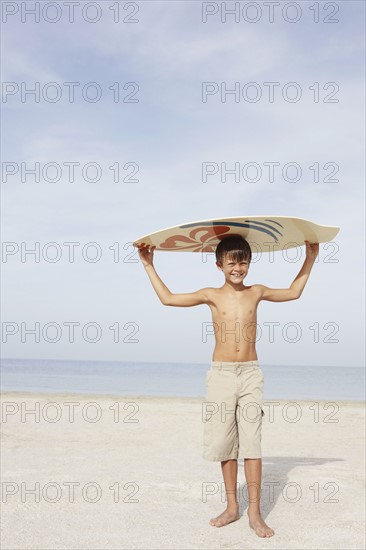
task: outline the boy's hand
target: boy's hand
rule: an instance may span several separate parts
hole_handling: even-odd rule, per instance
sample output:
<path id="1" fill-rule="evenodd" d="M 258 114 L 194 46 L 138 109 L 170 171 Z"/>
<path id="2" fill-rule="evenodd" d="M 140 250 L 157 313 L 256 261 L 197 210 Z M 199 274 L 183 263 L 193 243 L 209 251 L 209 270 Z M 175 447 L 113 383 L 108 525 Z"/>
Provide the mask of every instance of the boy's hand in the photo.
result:
<path id="1" fill-rule="evenodd" d="M 316 257 L 318 256 L 319 248 L 319 243 L 314 243 L 310 244 L 310 242 L 306 240 L 305 239 L 306 249 L 306 259 L 308 259 L 312 261 L 313 262 L 315 262 Z"/>
<path id="2" fill-rule="evenodd" d="M 143 243 L 138 246 L 138 253 L 141 261 L 144 266 L 153 265 L 153 257 L 155 246 L 145 245 L 147 244 Z"/>

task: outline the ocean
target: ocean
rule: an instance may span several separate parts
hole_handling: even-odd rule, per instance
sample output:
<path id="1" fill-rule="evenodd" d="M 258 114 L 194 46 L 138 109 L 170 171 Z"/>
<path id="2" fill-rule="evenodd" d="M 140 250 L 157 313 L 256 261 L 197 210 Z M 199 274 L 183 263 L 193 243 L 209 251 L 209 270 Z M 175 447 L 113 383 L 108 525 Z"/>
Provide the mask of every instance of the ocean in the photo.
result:
<path id="1" fill-rule="evenodd" d="M 110 395 L 201 397 L 205 397 L 205 375 L 211 361 L 204 364 L 180 363 L 120 362 L 19 359 L 3 359 L 1 363 L 0 378 L 1 391 L 44 393 L 60 392 L 70 394 L 103 394 Z M 260 364 L 264 377 L 264 399 L 271 400 L 275 399 L 344 400 L 365 401 L 365 370 L 361 367 L 301 366 L 278 366 Z"/>

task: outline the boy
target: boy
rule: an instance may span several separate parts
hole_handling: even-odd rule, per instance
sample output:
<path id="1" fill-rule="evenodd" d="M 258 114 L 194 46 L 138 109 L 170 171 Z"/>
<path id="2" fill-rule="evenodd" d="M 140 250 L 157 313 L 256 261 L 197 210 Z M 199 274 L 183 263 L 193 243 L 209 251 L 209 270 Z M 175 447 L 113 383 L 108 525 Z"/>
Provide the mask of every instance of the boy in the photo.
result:
<path id="1" fill-rule="evenodd" d="M 246 286 L 242 282 L 247 275 L 251 260 L 251 248 L 243 237 L 234 235 L 222 239 L 216 249 L 216 266 L 225 275 L 225 284 L 219 288 L 204 288 L 192 293 L 172 294 L 156 273 L 153 264 L 154 246 L 140 245 L 138 253 L 158 297 L 164 305 L 186 307 L 207 304 L 211 309 L 216 342 L 210 369 L 206 376 L 208 408 L 211 406 L 211 416 L 204 425 L 204 459 L 220 461 L 223 475 L 227 500 L 226 510 L 219 516 L 210 520 L 212 526 L 221 527 L 239 519 L 239 507 L 237 499 L 237 458 L 244 458 L 244 468 L 249 500 L 248 514 L 250 526 L 259 537 L 271 537 L 275 533 L 262 519 L 260 509 L 260 495 L 262 471 L 261 448 L 261 438 L 263 391 L 263 374 L 259 366 L 255 347 L 257 308 L 260 301 L 283 302 L 298 299 L 302 293 L 319 250 L 319 244 L 306 242 L 306 258 L 298 275 L 288 289 L 274 289 L 258 284 Z M 257 406 L 257 416 L 255 419 L 250 408 L 253 404 Z M 236 416 L 239 411 L 239 423 Z"/>

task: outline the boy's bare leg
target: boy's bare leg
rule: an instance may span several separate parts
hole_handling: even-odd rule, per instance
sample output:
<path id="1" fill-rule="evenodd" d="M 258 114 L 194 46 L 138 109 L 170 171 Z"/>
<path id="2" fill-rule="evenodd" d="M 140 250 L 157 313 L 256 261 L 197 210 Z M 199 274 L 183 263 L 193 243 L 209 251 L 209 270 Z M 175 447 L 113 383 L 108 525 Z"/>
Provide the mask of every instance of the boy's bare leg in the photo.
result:
<path id="1" fill-rule="evenodd" d="M 273 536 L 274 532 L 264 521 L 261 516 L 260 507 L 261 486 L 262 468 L 262 461 L 259 457 L 258 459 L 244 459 L 244 465 L 245 475 L 247 483 L 248 491 L 249 506 L 247 511 L 249 519 L 249 525 L 256 533 L 259 537 L 269 537 Z"/>
<path id="2" fill-rule="evenodd" d="M 222 461 L 221 465 L 225 486 L 227 502 L 226 510 L 220 515 L 210 520 L 211 526 L 221 527 L 239 519 L 239 506 L 237 498 L 237 469 L 238 471 L 237 460 L 232 460 Z"/>

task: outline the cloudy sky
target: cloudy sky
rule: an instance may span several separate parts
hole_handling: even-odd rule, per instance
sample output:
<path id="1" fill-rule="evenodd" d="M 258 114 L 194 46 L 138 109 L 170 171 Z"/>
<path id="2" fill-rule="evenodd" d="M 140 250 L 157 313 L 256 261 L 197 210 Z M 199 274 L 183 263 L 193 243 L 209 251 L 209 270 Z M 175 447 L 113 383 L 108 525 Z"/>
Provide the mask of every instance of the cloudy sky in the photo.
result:
<path id="1" fill-rule="evenodd" d="M 364 364 L 364 52 L 364 2 L 335 2 L 207 2 L 191 1 L 80 2 L 72 8 L 63 2 L 40 2 L 38 13 L 34 2 L 2 2 L 3 15 L 2 61 L 2 241 L 2 357 L 207 363 L 211 360 L 214 342 L 209 330 L 210 310 L 204 305 L 192 308 L 162 307 L 131 244 L 137 237 L 166 227 L 190 221 L 229 216 L 277 215 L 301 217 L 342 229 L 332 245 L 323 245 L 301 300 L 279 304 L 267 302 L 259 304 L 257 353 L 262 364 L 351 366 Z M 223 280 L 212 255 L 156 252 L 155 269 L 172 292 L 190 292 L 205 286 L 222 286 Z M 261 283 L 274 288 L 288 288 L 300 269 L 305 255 L 302 247 L 297 256 L 265 255 L 254 260 L 245 284 Z M 218 167 L 218 172 L 203 179 L 202 166 L 209 162 Z M 240 165 L 239 177 L 224 171 Z M 272 179 L 267 163 L 277 163 Z"/>

